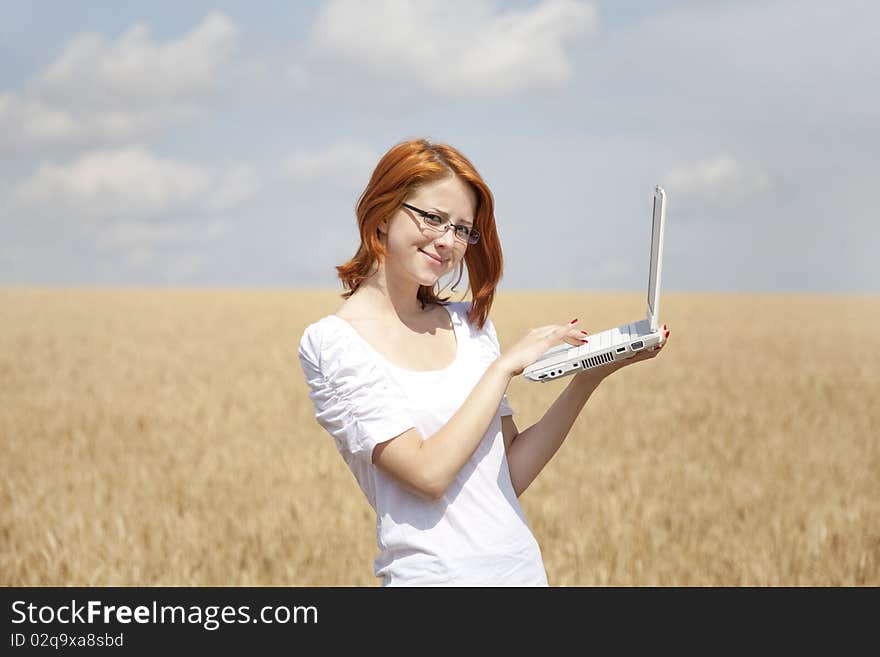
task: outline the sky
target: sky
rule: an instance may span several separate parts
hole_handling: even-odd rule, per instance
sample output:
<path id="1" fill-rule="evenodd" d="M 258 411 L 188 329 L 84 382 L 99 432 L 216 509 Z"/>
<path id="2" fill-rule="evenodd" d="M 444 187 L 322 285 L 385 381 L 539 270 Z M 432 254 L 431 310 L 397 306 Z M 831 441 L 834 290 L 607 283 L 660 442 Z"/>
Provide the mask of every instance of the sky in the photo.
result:
<path id="1" fill-rule="evenodd" d="M 662 278 L 664 292 L 880 293 L 880 225 L 875 185 L 880 176 L 880 4 L 866 1 L 650 1 L 332 0 L 325 2 L 16 2 L 0 0 L 0 285 L 280 288 L 342 288 L 334 267 L 353 257 L 359 243 L 354 206 L 380 156 L 401 140 L 424 137 L 454 146 L 471 160 L 492 190 L 505 264 L 499 290 L 644 291 L 647 285 L 653 187 L 662 184 L 668 197 Z"/>

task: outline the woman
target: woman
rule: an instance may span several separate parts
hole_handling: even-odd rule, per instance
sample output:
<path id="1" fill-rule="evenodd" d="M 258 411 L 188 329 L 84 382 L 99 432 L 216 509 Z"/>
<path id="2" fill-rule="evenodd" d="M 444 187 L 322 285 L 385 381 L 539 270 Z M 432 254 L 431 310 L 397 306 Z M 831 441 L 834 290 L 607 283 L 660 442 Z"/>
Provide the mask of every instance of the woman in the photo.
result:
<path id="1" fill-rule="evenodd" d="M 374 572 L 387 585 L 446 585 L 547 586 L 541 553 L 517 500 L 558 449 L 589 396 L 609 370 L 577 373 L 539 423 L 519 433 L 505 392 L 510 380 L 561 340 L 576 346 L 588 340 L 576 322 L 535 328 L 502 354 L 489 312 L 502 271 L 502 255 L 494 220 L 492 194 L 472 164 L 453 147 L 417 140 L 397 144 L 382 157 L 356 207 L 362 245 L 352 260 L 336 269 L 346 291 L 341 309 L 306 327 L 298 350 L 318 421 L 330 434 L 377 515 L 378 554 Z M 434 292 L 440 278 L 458 268 L 459 282 L 467 265 L 473 302 L 449 302 Z M 642 353 L 623 363 L 637 362 L 657 355 L 659 350 Z"/>

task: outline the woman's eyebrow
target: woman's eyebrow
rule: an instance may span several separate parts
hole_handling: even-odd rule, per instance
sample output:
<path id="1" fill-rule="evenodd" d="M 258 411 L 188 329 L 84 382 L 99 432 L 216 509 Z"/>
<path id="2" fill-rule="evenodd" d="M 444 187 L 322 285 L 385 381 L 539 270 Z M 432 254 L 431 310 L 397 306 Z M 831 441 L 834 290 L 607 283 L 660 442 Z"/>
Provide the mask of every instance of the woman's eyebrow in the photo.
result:
<path id="1" fill-rule="evenodd" d="M 445 219 L 449 220 L 449 213 L 445 211 L 432 207 L 430 211 L 443 216 Z M 469 226 L 473 226 L 473 222 L 470 220 L 465 220 L 464 224 Z"/>

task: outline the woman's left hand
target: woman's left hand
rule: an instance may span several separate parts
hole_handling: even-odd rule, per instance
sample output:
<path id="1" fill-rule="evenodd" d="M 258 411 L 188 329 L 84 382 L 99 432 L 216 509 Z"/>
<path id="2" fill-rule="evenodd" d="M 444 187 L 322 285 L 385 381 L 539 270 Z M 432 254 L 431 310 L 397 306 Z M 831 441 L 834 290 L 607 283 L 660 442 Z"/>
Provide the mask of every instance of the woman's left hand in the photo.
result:
<path id="1" fill-rule="evenodd" d="M 662 328 L 664 339 L 660 344 L 652 349 L 646 349 L 627 359 L 620 360 L 598 370 L 585 370 L 575 375 L 575 378 L 588 378 L 601 380 L 626 366 L 654 358 L 660 353 L 668 340 L 670 333 L 668 326 L 664 324 Z"/>

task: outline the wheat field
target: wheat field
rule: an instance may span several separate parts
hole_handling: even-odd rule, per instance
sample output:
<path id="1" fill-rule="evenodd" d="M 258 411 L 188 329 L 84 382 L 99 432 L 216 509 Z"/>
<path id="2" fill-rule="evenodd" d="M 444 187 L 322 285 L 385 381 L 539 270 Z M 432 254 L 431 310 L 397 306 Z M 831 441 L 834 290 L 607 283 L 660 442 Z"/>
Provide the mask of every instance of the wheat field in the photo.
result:
<path id="1" fill-rule="evenodd" d="M 233 291 L 150 289 L 0 289 L 0 432 L 3 454 L 0 488 L 0 584 L 8 586 L 376 586 L 371 567 L 375 554 L 375 517 L 329 437 L 315 421 L 296 351 L 304 326 L 339 308 L 339 291 Z M 660 357 L 626 368 L 606 380 L 589 400 L 561 449 L 520 500 L 543 553 L 550 583 L 556 586 L 795 586 L 880 585 L 880 359 L 874 328 L 880 318 L 880 297 L 665 294 L 661 314 L 672 334 Z M 643 294 L 499 293 L 491 313 L 503 349 L 531 327 L 580 317 L 580 327 L 592 333 L 643 315 Z M 516 378 L 507 390 L 520 431 L 537 421 L 570 379 L 540 385 Z"/>

